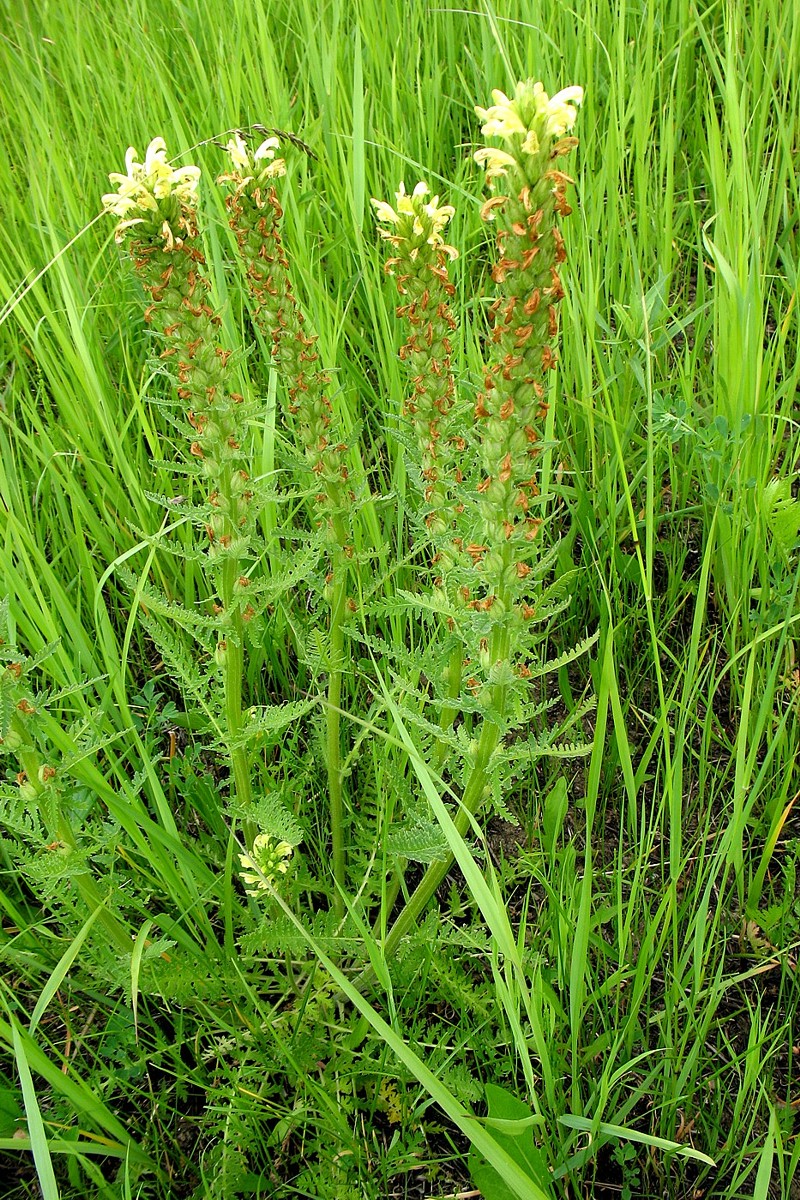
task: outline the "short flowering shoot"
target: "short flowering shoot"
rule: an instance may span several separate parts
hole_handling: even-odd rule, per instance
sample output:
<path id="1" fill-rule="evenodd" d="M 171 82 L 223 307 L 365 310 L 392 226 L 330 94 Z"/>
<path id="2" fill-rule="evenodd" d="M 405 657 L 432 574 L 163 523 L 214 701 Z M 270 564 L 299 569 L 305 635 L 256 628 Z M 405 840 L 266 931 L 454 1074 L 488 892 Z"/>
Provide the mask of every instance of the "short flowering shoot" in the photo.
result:
<path id="1" fill-rule="evenodd" d="M 257 897 L 263 893 L 268 893 L 274 884 L 276 875 L 285 875 L 289 867 L 289 861 L 293 853 L 293 846 L 285 841 L 275 841 L 269 834 L 261 833 L 255 837 L 250 853 L 239 853 L 240 869 L 240 876 L 246 887 L 247 894 L 252 897 Z"/>

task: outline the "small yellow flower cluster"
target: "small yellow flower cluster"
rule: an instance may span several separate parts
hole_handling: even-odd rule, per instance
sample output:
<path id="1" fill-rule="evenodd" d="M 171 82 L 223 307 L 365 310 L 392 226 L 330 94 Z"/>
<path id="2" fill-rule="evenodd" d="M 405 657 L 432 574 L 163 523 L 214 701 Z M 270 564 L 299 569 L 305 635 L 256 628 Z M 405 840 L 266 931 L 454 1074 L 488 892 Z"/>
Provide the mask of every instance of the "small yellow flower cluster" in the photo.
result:
<path id="1" fill-rule="evenodd" d="M 370 199 L 376 211 L 376 221 L 396 227 L 396 233 L 389 229 L 378 231 L 383 238 L 396 244 L 397 239 L 410 240 L 420 245 L 426 243 L 436 248 L 441 248 L 452 260 L 458 257 L 458 251 L 444 242 L 442 232 L 456 211 L 451 205 L 439 205 L 439 195 L 434 196 L 427 203 L 424 198 L 430 194 L 430 189 L 424 181 L 420 181 L 409 196 L 402 181 L 395 195 L 395 208 L 382 200 Z"/>
<path id="2" fill-rule="evenodd" d="M 246 890 L 248 895 L 254 897 L 263 891 L 269 891 L 276 873 L 286 874 L 288 867 L 288 860 L 294 851 L 292 845 L 284 840 L 274 844 L 270 835 L 263 833 L 255 837 L 251 853 L 238 854 L 241 867 L 240 874 L 243 882 L 248 886 Z"/>
<path id="3" fill-rule="evenodd" d="M 550 98 L 544 90 L 542 83 L 529 81 L 517 83 L 513 100 L 496 88 L 492 93 L 494 104 L 487 109 L 476 106 L 475 112 L 483 122 L 482 133 L 487 137 L 500 137 L 507 140 L 520 135 L 524 140 L 522 148 L 525 153 L 537 153 L 539 137 L 559 139 L 574 126 L 577 116 L 575 105 L 581 105 L 583 98 L 583 89 L 578 86 L 566 87 Z"/>
<path id="4" fill-rule="evenodd" d="M 201 172 L 199 168 L 191 165 L 174 170 L 166 156 L 166 146 L 162 137 L 156 137 L 149 143 L 143 163 L 138 161 L 136 148 L 129 147 L 126 154 L 126 174 L 113 172 L 109 176 L 110 182 L 117 185 L 118 191 L 103 195 L 102 202 L 106 211 L 121 218 L 116 230 L 117 241 L 121 241 L 125 230 L 160 212 L 159 203 L 174 197 L 181 207 L 195 208 L 197 202 L 196 191 Z M 132 212 L 139 215 L 131 217 Z"/>
<path id="5" fill-rule="evenodd" d="M 260 185 L 269 180 L 286 174 L 286 164 L 284 158 L 275 158 L 275 153 L 281 147 L 278 137 L 269 137 L 258 146 L 255 151 L 251 152 L 243 136 L 236 132 L 234 137 L 227 142 L 226 149 L 231 159 L 232 173 L 220 175 L 218 182 L 227 181 L 234 181 L 240 189 L 253 182 Z"/>

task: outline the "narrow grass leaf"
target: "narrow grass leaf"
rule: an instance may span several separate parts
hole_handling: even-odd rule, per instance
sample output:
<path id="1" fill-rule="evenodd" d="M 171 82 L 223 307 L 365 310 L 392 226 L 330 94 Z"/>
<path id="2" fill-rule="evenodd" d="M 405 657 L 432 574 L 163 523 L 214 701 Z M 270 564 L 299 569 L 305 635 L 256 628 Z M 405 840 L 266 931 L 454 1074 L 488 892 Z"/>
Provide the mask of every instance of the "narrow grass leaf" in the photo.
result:
<path id="1" fill-rule="evenodd" d="M 23 1040 L 16 1022 L 12 1018 L 11 1027 L 16 1063 L 21 1085 L 32 1154 L 37 1169 L 37 1177 L 42 1194 L 42 1200 L 59 1200 L 59 1191 L 57 1186 L 43 1121 L 39 1107 Z"/>
<path id="2" fill-rule="evenodd" d="M 28 1032 L 32 1036 L 49 1004 L 63 982 L 78 954 L 91 929 L 103 910 L 98 907 L 89 917 L 59 961 L 41 992 L 32 1014 L 28 1028 Z"/>
<path id="3" fill-rule="evenodd" d="M 715 1160 L 690 1146 L 621 1126 L 602 1122 L 594 1122 L 589 1118 L 566 1113 L 558 1118 L 559 1123 L 574 1130 L 608 1138 L 615 1138 L 638 1143 L 701 1162 L 712 1167 L 716 1166 Z"/>

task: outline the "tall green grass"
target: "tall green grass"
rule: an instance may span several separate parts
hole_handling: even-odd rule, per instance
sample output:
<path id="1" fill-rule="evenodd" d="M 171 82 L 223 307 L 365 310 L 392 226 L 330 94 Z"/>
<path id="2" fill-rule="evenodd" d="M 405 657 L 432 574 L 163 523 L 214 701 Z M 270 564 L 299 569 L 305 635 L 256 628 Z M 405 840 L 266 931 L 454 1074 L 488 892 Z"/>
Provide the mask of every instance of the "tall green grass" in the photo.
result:
<path id="1" fill-rule="evenodd" d="M 9 1170 L 27 1162 L 13 1194 L 78 1196 L 269 1195 L 388 1197 L 424 1166 L 432 1195 L 467 1190 L 482 1155 L 507 1181 L 496 1196 L 523 1195 L 503 1116 L 486 1122 L 483 1084 L 496 1084 L 526 1107 L 558 1195 L 789 1197 L 797 1190 L 796 1065 L 798 902 L 796 592 L 798 154 L 800 25 L 795 5 L 594 0 L 580 7 L 480 2 L 473 10 L 411 2 L 140 3 L 2 4 L 0 207 L 0 593 L 10 596 L 9 637 L 31 654 L 57 643 L 41 668 L 42 686 L 72 690 L 48 715 L 51 743 L 74 759 L 75 803 L 115 823 L 107 863 L 126 880 L 133 950 L 125 977 L 102 989 L 103 948 L 81 913 L 72 929 L 54 923 L 15 863 L 12 838 L 2 842 L 3 1071 L 0 1143 Z M 423 177 L 457 207 L 458 302 L 476 321 L 463 335 L 463 363 L 480 360 L 484 237 L 470 148 L 478 133 L 472 105 L 528 76 L 587 88 L 574 164 L 577 202 L 566 232 L 569 268 L 545 478 L 562 570 L 578 569 L 558 648 L 596 628 L 594 753 L 585 767 L 537 768 L 507 803 L 521 821 L 515 834 L 496 820 L 469 844 L 449 830 L 460 869 L 437 894 L 441 917 L 428 917 L 397 960 L 387 961 L 355 894 L 345 935 L 333 945 L 283 914 L 283 953 L 264 949 L 261 967 L 239 961 L 234 844 L 220 816 L 218 776 L 191 736 L 193 725 L 143 629 L 120 574 L 123 565 L 192 606 L 202 584 L 195 567 L 164 551 L 163 515 L 146 496 L 175 486 L 160 462 L 176 457 L 175 436 L 158 407 L 139 295 L 97 214 L 108 171 L 160 133 L 174 156 L 217 174 L 221 131 L 256 122 L 294 132 L 312 147 L 288 206 L 286 234 L 300 297 L 336 375 L 330 395 L 343 428 L 360 431 L 352 466 L 370 481 L 357 532 L 365 593 L 386 596 L 412 585 L 404 504 L 409 486 L 398 428 L 404 385 L 396 354 L 401 337 L 367 202 Z M 349 789 L 349 829 L 372 818 L 379 832 L 364 874 L 378 896 L 387 853 L 380 835 L 411 790 L 424 794 L 447 828 L 439 783 L 363 661 L 344 674 L 353 778 L 371 789 Z M 247 666 L 252 701 L 298 699 L 312 684 L 294 651 L 305 630 L 280 606 Z M 230 345 L 245 348 L 254 335 L 222 262 L 231 243 L 221 207 L 209 192 L 205 235 Z M 298 727 L 282 749 L 305 782 L 310 858 L 326 855 L 313 737 Z M 275 384 L 264 371 L 265 420 L 250 432 L 258 472 L 286 470 Z M 142 956 L 161 937 L 187 966 L 178 1000 L 147 994 Z M 379 626 L 387 645 L 414 650 L 423 673 L 429 632 L 408 612 L 392 607 Z M 294 1009 L 268 983 L 267 960 L 288 958 L 299 979 Z M 341 964 L 355 945 L 378 982 L 361 1000 Z M 565 711 L 580 701 L 586 672 L 563 670 L 558 686 Z M 271 501 L 260 516 L 265 534 L 280 527 L 284 509 Z M 710 1156 L 716 1166 L 663 1149 L 658 1137 Z M 304 976 L 309 945 L 323 964 Z"/>

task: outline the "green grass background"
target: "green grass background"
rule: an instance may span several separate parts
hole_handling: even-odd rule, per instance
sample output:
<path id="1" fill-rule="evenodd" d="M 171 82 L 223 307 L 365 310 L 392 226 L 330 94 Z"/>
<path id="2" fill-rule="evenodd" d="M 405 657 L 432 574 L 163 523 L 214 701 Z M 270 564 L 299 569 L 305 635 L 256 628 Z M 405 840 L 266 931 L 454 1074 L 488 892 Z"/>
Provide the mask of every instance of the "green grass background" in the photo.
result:
<path id="1" fill-rule="evenodd" d="M 565 231 L 569 256 L 552 431 L 561 449 L 549 464 L 554 529 L 563 535 L 562 559 L 580 566 L 566 639 L 599 625 L 597 747 L 585 772 L 566 771 L 577 839 L 550 856 L 518 853 L 495 886 L 516 925 L 521 894 L 541 941 L 539 976 L 509 979 L 501 962 L 487 975 L 453 1027 L 451 1045 L 426 1046 L 426 996 L 405 992 L 392 1026 L 466 1103 L 471 1093 L 457 1074 L 535 1081 L 551 1141 L 572 1165 L 553 1185 L 564 1195 L 598 1195 L 604 1178 L 635 1195 L 790 1196 L 800 1145 L 795 1129 L 798 903 L 796 604 L 797 314 L 800 10 L 781 3 L 479 3 L 471 10 L 412 1 L 305 1 L 4 3 L 0 4 L 0 214 L 0 592 L 11 596 L 11 632 L 30 653 L 58 639 L 44 674 L 58 689 L 92 679 L 66 701 L 50 735 L 67 754 L 85 720 L 105 749 L 77 763 L 78 784 L 121 824 L 135 860 L 141 918 L 192 951 L 220 943 L 235 957 L 211 854 L 187 832 L 189 804 L 162 768 L 163 732 L 145 691 L 154 656 L 112 567 L 159 529 L 161 515 L 145 494 L 171 488 L 172 433 L 155 405 L 139 293 L 99 212 L 108 172 L 159 134 L 175 159 L 219 171 L 215 136 L 254 121 L 298 133 L 318 157 L 298 157 L 286 233 L 299 293 L 337 376 L 333 402 L 346 429 L 361 425 L 361 454 L 375 495 L 406 490 L 402 453 L 390 436 L 404 393 L 395 350 L 400 339 L 367 201 L 424 178 L 457 208 L 458 303 L 477 323 L 462 336 L 465 363 L 477 354 L 484 237 L 472 149 L 480 135 L 472 107 L 524 77 L 587 88 L 572 165 L 577 203 Z M 331 1017 L 332 1070 L 281 1103 L 253 1090 L 252 1075 L 285 1072 L 250 977 L 239 1000 L 184 1017 L 176 1008 L 167 1034 L 152 1002 L 140 1010 L 158 1072 L 133 1069 L 129 1008 L 80 974 L 83 941 L 44 1022 L 31 1029 L 31 1011 L 70 943 L 48 925 L 5 847 L 1 888 L 6 1110 L 13 1114 L 30 1068 L 28 1128 L 36 1151 L 36 1094 L 45 1114 L 35 1163 L 43 1195 L 192 1195 L 173 1175 L 191 1176 L 198 1195 L 233 1195 L 217 1157 L 205 1173 L 202 1155 L 228 1138 L 260 1141 L 250 1194 L 388 1197 L 421 1161 L 467 1188 L 463 1143 L 432 1109 L 429 1093 L 377 1038 L 373 1077 L 401 1081 L 406 1101 L 397 1146 L 375 1132 L 376 1100 L 357 1080 L 357 1017 Z M 207 244 L 231 345 L 247 336 L 221 265 L 229 234 L 211 189 L 205 195 Z M 377 500 L 362 511 L 360 537 L 388 581 L 401 535 L 391 506 Z M 656 1154 L 600 1133 L 603 1122 L 689 1142 L 717 1161 L 711 1172 Z M 250 665 L 252 689 L 267 672 L 275 698 L 295 698 L 289 631 L 281 626 Z M 250 1035 L 248 1078 L 197 1066 L 201 1041 L 240 1036 L 243 1023 Z M 168 592 L 193 604 L 199 584 L 191 565 L 155 552 L 149 565 Z M 183 1158 L 179 1127 L 200 1088 L 215 1117 Z M 274 404 L 253 434 L 254 461 L 269 472 L 280 453 Z M 88 1129 L 123 1157 L 119 1176 L 69 1148 Z M 515 800 L 526 829 L 538 826 L 543 779 Z M 587 1137 L 557 1118 L 586 1117 L 606 1157 L 582 1153 Z M 290 1168 L 281 1166 L 281 1138 L 313 1127 Z M 504 1012 L 506 1042 L 489 1045 L 490 1009 Z M 69 1024 L 89 1031 L 63 1072 Z M 386 633 L 406 645 L 417 635 L 397 617 Z M 513 1012 L 540 1026 L 528 1039 L 515 1033 Z M 211 794 L 202 816 L 224 841 Z M 37 1195 L 24 1171 L 8 1195 Z M 446 964 L 430 984 L 447 992 Z"/>

